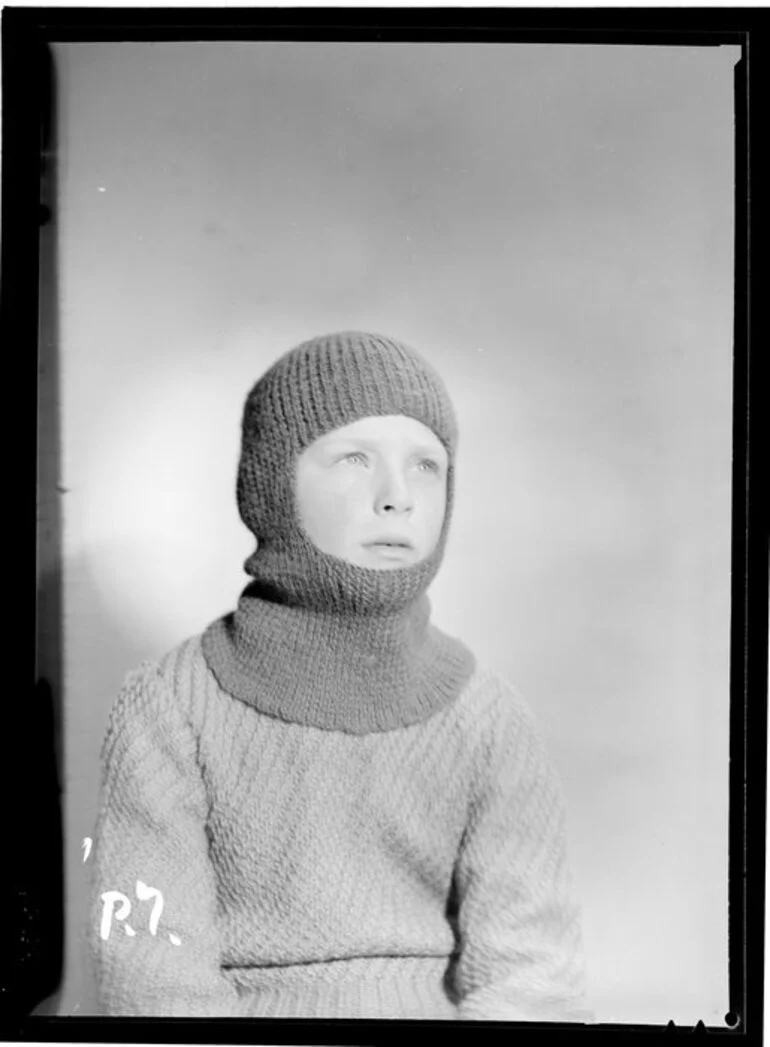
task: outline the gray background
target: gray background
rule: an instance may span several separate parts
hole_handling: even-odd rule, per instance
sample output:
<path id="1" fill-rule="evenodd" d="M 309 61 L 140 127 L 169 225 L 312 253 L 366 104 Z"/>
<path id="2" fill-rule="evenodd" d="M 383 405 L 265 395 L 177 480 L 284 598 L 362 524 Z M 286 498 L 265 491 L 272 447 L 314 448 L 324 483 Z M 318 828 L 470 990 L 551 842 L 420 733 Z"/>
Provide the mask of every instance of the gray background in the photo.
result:
<path id="1" fill-rule="evenodd" d="M 583 903 L 593 1005 L 601 1021 L 720 1022 L 727 1009 L 727 811 L 732 269 L 732 77 L 738 49 L 454 44 L 98 44 L 56 46 L 59 107 L 59 338 L 63 539 L 67 960 L 64 988 L 48 1006 L 63 1014 L 92 1012 L 95 998 L 82 942 L 87 872 L 80 841 L 93 833 L 98 785 L 98 753 L 109 710 L 125 673 L 234 606 L 251 543 L 236 514 L 234 488 L 240 408 L 248 386 L 275 357 L 304 337 L 359 326 L 391 334 L 417 346 L 442 370 L 462 423 L 457 510 L 446 561 L 432 591 L 435 620 L 521 688 L 541 722 L 566 787 L 575 885 Z"/>

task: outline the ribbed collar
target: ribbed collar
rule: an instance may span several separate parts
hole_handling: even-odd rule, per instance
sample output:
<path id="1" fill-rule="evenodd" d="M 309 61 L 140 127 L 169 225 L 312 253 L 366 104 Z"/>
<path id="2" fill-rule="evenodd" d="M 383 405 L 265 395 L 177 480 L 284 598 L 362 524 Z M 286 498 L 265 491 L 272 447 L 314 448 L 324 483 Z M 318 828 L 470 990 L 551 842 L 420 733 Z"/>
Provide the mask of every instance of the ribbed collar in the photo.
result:
<path id="1" fill-rule="evenodd" d="M 473 654 L 459 641 L 449 637 L 430 623 L 430 602 L 425 594 L 393 613 L 363 616 L 337 614 L 277 601 L 257 583 L 252 583 L 243 591 L 235 611 L 213 622 L 203 634 L 202 645 L 207 664 L 224 690 L 263 713 L 293 723 L 356 734 L 386 731 L 424 721 L 459 695 L 474 670 Z"/>

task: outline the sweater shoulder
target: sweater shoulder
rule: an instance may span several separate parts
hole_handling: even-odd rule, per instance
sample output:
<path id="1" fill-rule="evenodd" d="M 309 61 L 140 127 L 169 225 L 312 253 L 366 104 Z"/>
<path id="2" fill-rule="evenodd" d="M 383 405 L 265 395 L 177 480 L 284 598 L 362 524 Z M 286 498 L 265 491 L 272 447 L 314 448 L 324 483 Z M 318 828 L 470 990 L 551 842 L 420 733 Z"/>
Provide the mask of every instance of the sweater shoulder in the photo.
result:
<path id="1" fill-rule="evenodd" d="M 203 662 L 200 650 L 200 636 L 192 636 L 179 643 L 159 657 L 146 660 L 127 673 L 110 713 L 109 732 L 125 729 L 138 722 L 159 723 L 172 719 L 189 723 L 193 720 L 196 703 L 196 689 L 192 682 L 200 677 Z"/>
<path id="2" fill-rule="evenodd" d="M 471 676 L 461 694 L 458 701 L 464 712 L 471 714 L 475 720 L 497 727 L 502 723 L 518 725 L 523 729 L 534 729 L 536 725 L 536 717 L 532 707 L 518 688 L 500 672 L 488 666 L 477 663 Z"/>
<path id="3" fill-rule="evenodd" d="M 473 738 L 476 770 L 475 795 L 490 796 L 509 795 L 520 787 L 522 782 L 537 782 L 540 794 L 559 798 L 561 794 L 561 780 L 549 752 L 549 747 L 541 724 L 533 708 L 515 685 L 499 672 L 488 667 L 479 666 L 474 673 L 461 697 L 466 717 L 464 725 Z"/>
<path id="4" fill-rule="evenodd" d="M 492 768 L 504 765 L 517 766 L 534 755 L 545 764 L 547 760 L 545 739 L 534 709 L 518 688 L 505 675 L 490 667 L 477 663 L 472 675 L 458 699 L 456 707 L 462 730 L 468 738 L 475 753 L 475 760 L 483 778 Z"/>

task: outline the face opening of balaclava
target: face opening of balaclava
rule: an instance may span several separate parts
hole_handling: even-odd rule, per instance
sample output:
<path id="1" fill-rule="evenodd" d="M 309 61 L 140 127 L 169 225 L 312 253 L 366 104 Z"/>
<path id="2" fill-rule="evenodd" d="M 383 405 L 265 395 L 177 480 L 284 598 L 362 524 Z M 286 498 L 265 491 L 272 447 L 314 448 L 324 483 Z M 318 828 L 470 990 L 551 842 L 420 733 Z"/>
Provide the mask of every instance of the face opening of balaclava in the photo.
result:
<path id="1" fill-rule="evenodd" d="M 241 518 L 257 540 L 257 548 L 244 565 L 252 580 L 242 594 L 236 611 L 208 627 L 202 641 L 207 664 L 226 691 L 267 713 L 290 722 L 360 733 L 390 729 L 424 720 L 457 694 L 472 672 L 473 656 L 462 644 L 440 632 L 429 622 L 430 606 L 426 593 L 442 562 L 453 505 L 457 427 L 453 408 L 441 378 L 424 358 L 405 345 L 385 336 L 360 332 L 344 332 L 306 341 L 280 358 L 252 387 L 244 406 L 236 498 Z M 319 437 L 367 416 L 404 415 L 422 422 L 441 440 L 448 453 L 446 508 L 440 537 L 432 553 L 416 564 L 385 570 L 362 567 L 321 551 L 301 529 L 296 506 L 296 465 L 300 454 Z"/>

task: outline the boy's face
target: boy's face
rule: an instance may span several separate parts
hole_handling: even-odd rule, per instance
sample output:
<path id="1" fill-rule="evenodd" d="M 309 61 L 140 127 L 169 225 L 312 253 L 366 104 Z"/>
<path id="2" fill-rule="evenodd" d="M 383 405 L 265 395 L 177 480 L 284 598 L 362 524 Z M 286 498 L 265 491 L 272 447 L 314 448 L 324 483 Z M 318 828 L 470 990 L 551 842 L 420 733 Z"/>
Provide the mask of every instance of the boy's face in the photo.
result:
<path id="1" fill-rule="evenodd" d="M 361 567 L 391 569 L 415 564 L 431 554 L 439 539 L 445 514 L 448 455 L 442 443 L 428 427 L 413 418 L 397 415 L 364 418 L 320 437 L 298 457 L 296 479 L 296 494 L 300 523 L 310 539 L 322 551 Z"/>

